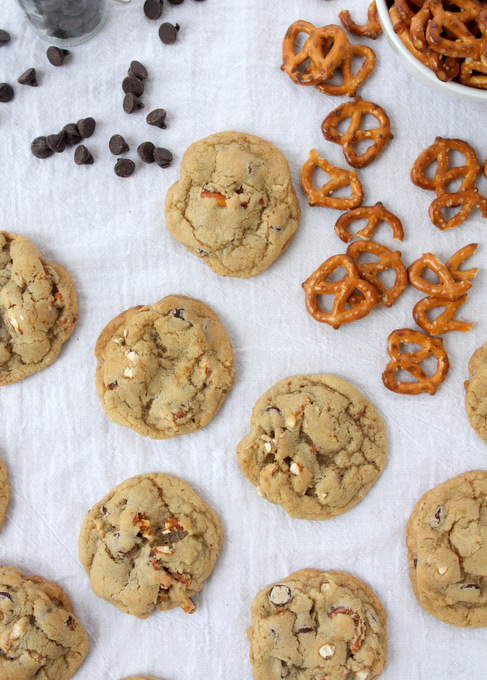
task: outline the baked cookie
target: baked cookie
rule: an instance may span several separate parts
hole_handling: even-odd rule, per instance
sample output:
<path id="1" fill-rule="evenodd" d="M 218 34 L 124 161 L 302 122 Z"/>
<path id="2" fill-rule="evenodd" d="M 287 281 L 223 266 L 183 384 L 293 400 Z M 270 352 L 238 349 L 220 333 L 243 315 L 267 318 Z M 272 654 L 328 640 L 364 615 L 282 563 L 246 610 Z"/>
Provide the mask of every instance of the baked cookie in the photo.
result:
<path id="1" fill-rule="evenodd" d="M 291 181 L 288 163 L 281 151 L 269 142 L 253 135 L 226 130 L 193 143 L 186 151 L 181 164 L 180 179 L 172 185 L 166 195 L 165 212 L 167 227 L 171 234 L 189 250 L 207 263 L 213 271 L 223 276 L 247 278 L 258 274 L 270 266 L 288 245 L 298 225 L 300 214 L 299 203 Z"/>
<path id="2" fill-rule="evenodd" d="M 443 622 L 457 626 L 473 628 L 487 626 L 487 471 L 481 470 L 467 472 L 451 479 L 425 493 L 415 506 L 408 522 L 406 535 L 408 549 L 409 571 L 413 589 L 420 605 L 428 612 Z"/>
<path id="3" fill-rule="evenodd" d="M 186 613 L 193 613 L 196 607 L 190 598 L 200 590 L 213 569 L 222 544 L 222 528 L 217 515 L 209 505 L 183 480 L 164 474 L 154 473 L 134 477 L 117 486 L 89 511 L 82 525 L 79 538 L 79 553 L 82 564 L 89 577 L 93 592 L 126 613 L 143 619 L 148 617 L 154 609 L 167 610 L 180 606 Z"/>
<path id="4" fill-rule="evenodd" d="M 171 295 L 152 305 L 133 307 L 114 318 L 102 332 L 96 344 L 95 355 L 98 360 L 96 375 L 96 388 L 104 410 L 114 422 L 130 428 L 143 435 L 155 439 L 164 439 L 196 431 L 208 423 L 218 411 L 234 382 L 233 351 L 221 322 L 211 309 L 200 301 L 188 297 Z"/>
<path id="5" fill-rule="evenodd" d="M 372 680 L 380 675 L 386 663 L 387 647 L 386 614 L 378 598 L 362 581 L 347 573 L 335 571 L 326 572 L 313 569 L 305 569 L 294 573 L 285 579 L 265 588 L 257 594 L 251 607 L 251 625 L 247 632 L 250 644 L 250 656 L 255 680 L 353 680 Z"/>
<path id="6" fill-rule="evenodd" d="M 0 459 L 0 528 L 4 522 L 9 501 L 10 493 L 7 471 L 6 467 Z"/>
<path id="7" fill-rule="evenodd" d="M 468 366 L 469 370 L 469 378 L 465 383 L 465 407 L 470 424 L 480 437 L 487 443 L 487 341 L 473 353 Z"/>
<path id="8" fill-rule="evenodd" d="M 19 569 L 11 566 L 0 566 L 0 677 L 4 680 L 67 680 L 71 678 L 83 661 L 88 650 L 88 639 L 84 628 L 72 612 L 71 604 L 66 594 L 59 585 L 39 577 L 24 577 Z"/>
<path id="9" fill-rule="evenodd" d="M 66 270 L 56 262 L 46 261 L 38 249 L 24 236 L 0 231 L 0 385 L 14 383 L 50 365 L 57 357 L 63 344 L 73 331 L 76 322 L 78 309 L 76 292 L 72 281 Z"/>
<path id="10" fill-rule="evenodd" d="M 258 399 L 252 413 L 250 434 L 237 445 L 237 456 L 241 471 L 257 488 L 258 493 L 271 502 L 281 505 L 292 518 L 324 520 L 345 512 L 356 505 L 368 491 L 386 464 L 387 438 L 383 419 L 372 404 L 354 387 L 343 379 L 329 375 L 316 374 L 286 378 L 278 382 Z"/>

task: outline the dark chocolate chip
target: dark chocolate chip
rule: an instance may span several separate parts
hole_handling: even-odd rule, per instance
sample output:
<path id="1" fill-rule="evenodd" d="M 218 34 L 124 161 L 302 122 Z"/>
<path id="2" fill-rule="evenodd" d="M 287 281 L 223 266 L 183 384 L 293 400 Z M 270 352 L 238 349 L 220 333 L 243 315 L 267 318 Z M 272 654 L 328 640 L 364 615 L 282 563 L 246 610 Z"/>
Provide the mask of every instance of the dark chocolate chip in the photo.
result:
<path id="1" fill-rule="evenodd" d="M 139 109 L 144 108 L 143 102 L 136 96 L 130 92 L 125 95 L 123 102 L 123 108 L 125 112 L 129 114 Z"/>
<path id="2" fill-rule="evenodd" d="M 125 93 L 132 93 L 138 97 L 144 93 L 144 82 L 140 78 L 133 76 L 126 76 L 122 82 L 122 88 Z"/>
<path id="3" fill-rule="evenodd" d="M 43 159 L 50 156 L 54 153 L 47 144 L 46 137 L 44 136 L 39 136 L 32 141 L 31 146 L 31 152 L 35 157 Z"/>
<path id="4" fill-rule="evenodd" d="M 173 159 L 172 153 L 168 150 L 164 148 L 155 148 L 153 152 L 153 156 L 155 161 L 159 166 L 163 168 L 168 167 L 171 163 Z"/>
<path id="5" fill-rule="evenodd" d="M 30 68 L 20 75 L 18 79 L 18 83 L 25 85 L 36 87 L 38 85 L 35 68 Z"/>
<path id="6" fill-rule="evenodd" d="M 278 407 L 271 405 L 264 409 L 264 412 L 269 412 L 275 410 L 280 415 L 282 415 L 282 413 L 280 409 Z"/>
<path id="7" fill-rule="evenodd" d="M 11 594 L 5 591 L 0 591 L 0 597 L 2 598 L 6 598 L 10 599 L 13 604 L 14 600 Z"/>
<path id="8" fill-rule="evenodd" d="M 162 129 L 166 129 L 166 125 L 165 120 L 167 115 L 165 110 L 161 108 L 152 111 L 148 114 L 146 118 L 146 122 L 151 125 L 158 127 Z"/>
<path id="9" fill-rule="evenodd" d="M 177 5 L 182 4 L 183 0 L 168 0 L 169 3 L 173 5 Z"/>
<path id="10" fill-rule="evenodd" d="M 127 158 L 118 159 L 114 167 L 115 174 L 116 174 L 120 177 L 125 178 L 131 176 L 135 170 L 135 164 L 132 160 Z"/>
<path id="11" fill-rule="evenodd" d="M 204 1 L 202 0 L 196 0 L 199 1 Z"/>
<path id="12" fill-rule="evenodd" d="M 155 146 L 151 141 L 147 141 L 142 143 L 141 143 L 137 149 L 137 152 L 142 161 L 146 163 L 153 163 L 155 159 L 153 154 Z"/>
<path id="13" fill-rule="evenodd" d="M 76 124 L 72 123 L 67 124 L 62 128 L 65 133 L 66 139 L 66 145 L 71 146 L 77 144 L 81 141 L 82 137 Z"/>
<path id="14" fill-rule="evenodd" d="M 118 381 L 116 380 L 107 385 L 107 389 L 110 390 L 111 390 L 115 389 L 118 385 Z M 104 513 L 106 513 L 106 508 L 104 505 Z"/>
<path id="15" fill-rule="evenodd" d="M 79 145 L 76 149 L 74 155 L 74 160 L 77 165 L 93 164 L 94 160 L 92 155 L 85 145 Z"/>
<path id="16" fill-rule="evenodd" d="M 48 146 L 53 152 L 60 153 L 64 151 L 66 146 L 66 134 L 62 129 L 60 133 L 55 134 L 51 134 L 46 137 L 46 142 Z"/>
<path id="17" fill-rule="evenodd" d="M 68 628 L 72 631 L 76 628 L 76 621 L 73 617 L 69 615 L 66 621 L 66 624 Z"/>
<path id="18" fill-rule="evenodd" d="M 176 318 L 178 318 L 184 320 L 185 320 L 184 313 L 184 308 L 175 308 L 171 310 L 170 314 Z"/>
<path id="19" fill-rule="evenodd" d="M 161 0 L 146 0 L 143 7 L 144 13 L 147 18 L 151 20 L 158 20 L 162 13 L 163 4 Z"/>
<path id="20" fill-rule="evenodd" d="M 147 70 L 143 64 L 136 60 L 131 62 L 128 72 L 128 75 L 144 80 L 148 78 L 148 74 Z"/>
<path id="21" fill-rule="evenodd" d="M 83 119 L 78 120 L 77 125 L 80 134 L 83 139 L 91 137 L 95 130 L 96 126 L 96 121 L 92 117 L 88 117 Z"/>
<path id="22" fill-rule="evenodd" d="M 0 32 L 0 45 L 3 45 L 9 42 L 11 38 L 10 34 L 5 30 L 1 29 Z"/>
<path id="23" fill-rule="evenodd" d="M 460 589 L 472 589 L 481 590 L 481 588 L 478 584 L 472 583 L 468 583 L 470 584 L 465 584 L 460 586 Z"/>
<path id="24" fill-rule="evenodd" d="M 122 136 L 118 134 L 114 134 L 109 141 L 109 148 L 112 154 L 119 155 L 129 150 L 129 146 L 126 141 Z"/>
<path id="25" fill-rule="evenodd" d="M 14 91 L 11 85 L 7 83 L 0 83 L 0 102 L 4 103 L 8 102 L 12 99 L 14 95 Z"/>
<path id="26" fill-rule="evenodd" d="M 65 57 L 70 54 L 69 50 L 64 49 L 54 46 L 50 46 L 47 50 L 46 54 L 49 61 L 52 65 L 57 67 L 61 66 L 64 62 Z"/>
<path id="27" fill-rule="evenodd" d="M 161 41 L 165 44 L 173 44 L 176 40 L 179 29 L 179 24 L 173 25 L 167 22 L 165 22 L 160 25 L 159 30 L 159 37 Z"/>

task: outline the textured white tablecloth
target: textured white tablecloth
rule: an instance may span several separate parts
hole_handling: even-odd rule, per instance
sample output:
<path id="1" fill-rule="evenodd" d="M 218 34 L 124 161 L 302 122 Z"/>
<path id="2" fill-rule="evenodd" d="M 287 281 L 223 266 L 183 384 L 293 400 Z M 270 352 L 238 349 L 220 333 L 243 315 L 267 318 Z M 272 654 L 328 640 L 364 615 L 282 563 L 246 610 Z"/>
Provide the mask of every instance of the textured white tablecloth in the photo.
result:
<path id="1" fill-rule="evenodd" d="M 414 158 L 438 136 L 463 138 L 474 144 L 482 162 L 486 155 L 485 105 L 446 99 L 418 84 L 398 65 L 384 36 L 371 44 L 377 55 L 377 69 L 359 93 L 387 109 L 395 136 L 379 159 L 361 172 L 367 206 L 380 200 L 404 221 L 405 238 L 400 247 L 407 264 L 426 252 L 435 252 L 444 260 L 466 243 L 481 243 L 472 265 L 481 268 L 460 317 L 477 322 L 469 334 L 452 333 L 444 338 L 451 362 L 450 374 L 435 396 L 400 397 L 384 389 L 380 376 L 387 361 L 386 342 L 391 330 L 412 325 L 411 309 L 421 295 L 409 288 L 392 309 L 377 308 L 367 319 L 335 330 L 314 321 L 305 310 L 301 283 L 330 255 L 346 250 L 333 231 L 338 212 L 308 206 L 299 185 L 299 169 L 313 147 L 335 164 L 346 167 L 340 147 L 325 141 L 319 129 L 324 116 L 343 101 L 294 84 L 280 69 L 282 39 L 289 24 L 300 18 L 321 25 L 337 22 L 338 11 L 348 7 L 361 22 L 367 3 L 355 0 L 211 0 L 166 7 L 159 23 L 146 20 L 139 0 L 126 6 L 113 3 L 107 24 L 93 40 L 74 49 L 62 69 L 50 66 L 45 55 L 47 45 L 34 35 L 14 0 L 3 0 L 0 15 L 0 27 L 11 31 L 12 42 L 0 48 L 0 80 L 15 84 L 15 100 L 0 106 L 0 171 L 1 229 L 28 235 L 46 256 L 67 266 L 79 294 L 79 322 L 55 364 L 18 384 L 0 388 L 0 456 L 8 465 L 13 495 L 0 539 L 0 561 L 61 583 L 90 636 L 90 651 L 75 680 L 115 680 L 139 672 L 167 680 L 252 678 L 246 635 L 250 604 L 258 589 L 303 567 L 348 570 L 371 586 L 386 607 L 389 624 L 389 658 L 383 680 L 485 680 L 487 630 L 461 630 L 441 623 L 418 607 L 408 578 L 404 526 L 419 495 L 458 473 L 487 466 L 487 447 L 469 426 L 462 401 L 469 357 L 487 338 L 485 315 L 487 253 L 484 236 L 486 225 L 477 212 L 461 227 L 443 234 L 431 225 L 426 211 L 432 196 L 412 185 L 408 176 Z M 376 405 L 386 420 L 390 451 L 385 470 L 363 502 L 344 515 L 322 523 L 289 519 L 282 509 L 263 500 L 239 471 L 234 447 L 248 431 L 250 413 L 256 399 L 276 381 L 292 374 L 328 372 L 350 380 Z M 197 297 L 212 307 L 225 325 L 236 355 L 236 384 L 216 418 L 200 432 L 167 441 L 150 441 L 110 421 L 100 406 L 94 384 L 94 343 L 107 321 L 129 306 L 154 302 L 172 292 Z M 198 608 L 192 617 L 179 610 L 154 614 L 145 622 L 126 615 L 93 595 L 77 554 L 78 531 L 86 511 L 114 486 L 134 474 L 163 471 L 186 479 L 219 512 L 226 538 L 214 572 L 195 601 Z M 163 209 L 166 190 L 178 177 L 182 154 L 190 142 L 224 129 L 236 129 L 268 138 L 287 155 L 302 208 L 301 224 L 287 251 L 267 271 L 250 280 L 222 279 L 172 239 L 165 227 Z M 95 135 L 86 142 L 96 159 L 93 166 L 75 166 L 72 149 L 43 161 L 31 156 L 30 141 L 88 115 L 98 120 Z M 150 71 L 143 99 L 147 109 L 129 116 L 123 112 L 121 82 L 132 59 L 139 59 Z M 113 133 L 125 135 L 138 168 L 130 179 L 116 178 L 107 142 Z M 136 156 L 136 146 L 146 139 L 172 150 L 175 162 L 167 169 L 144 165 Z M 180 22 L 181 30 L 174 46 L 162 45 L 156 32 L 161 21 Z M 147 126 L 144 115 L 155 107 L 167 108 L 167 131 Z M 31 65 L 38 69 L 38 89 L 16 85 L 16 78 Z M 384 225 L 377 238 L 398 248 Z M 485 194 L 487 183 L 482 176 L 478 186 Z"/>

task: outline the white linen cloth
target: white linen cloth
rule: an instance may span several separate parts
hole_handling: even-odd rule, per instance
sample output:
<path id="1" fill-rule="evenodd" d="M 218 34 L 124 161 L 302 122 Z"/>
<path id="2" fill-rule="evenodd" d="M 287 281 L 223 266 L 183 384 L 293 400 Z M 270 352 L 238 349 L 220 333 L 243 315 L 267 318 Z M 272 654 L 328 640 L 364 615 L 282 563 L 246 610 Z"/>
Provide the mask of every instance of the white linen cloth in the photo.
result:
<path id="1" fill-rule="evenodd" d="M 116 680 L 132 674 L 150 674 L 165 680 L 252 678 L 246 635 L 250 606 L 256 591 L 300 568 L 343 569 L 364 580 L 380 598 L 388 614 L 389 656 L 383 680 L 485 680 L 487 630 L 461 630 L 440 622 L 419 608 L 408 579 L 404 526 L 416 501 L 426 490 L 464 471 L 487 467 L 487 446 L 469 426 L 463 404 L 467 364 L 472 352 L 486 340 L 486 224 L 476 211 L 462 227 L 442 233 L 431 224 L 426 211 L 434 195 L 415 187 L 408 177 L 414 158 L 438 136 L 464 138 L 485 159 L 485 105 L 445 98 L 415 81 L 397 62 L 384 36 L 370 44 L 378 55 L 375 71 L 358 93 L 384 107 L 390 116 L 394 138 L 379 158 L 359 173 L 365 192 L 364 206 L 380 201 L 402 219 L 406 238 L 398 245 L 385 225 L 376 238 L 401 252 L 407 265 L 425 252 L 435 252 L 444 261 L 464 244 L 479 242 L 478 252 L 467 265 L 481 268 L 459 317 L 477 322 L 470 334 L 451 333 L 444 337 L 452 371 L 435 396 L 399 396 L 385 390 L 380 377 L 387 362 L 386 343 L 392 329 L 415 326 L 410 311 L 421 295 L 410 287 L 391 309 L 378 308 L 365 319 L 336 330 L 313 320 L 306 311 L 301 283 L 329 256 L 346 250 L 332 228 L 340 212 L 308 206 L 299 184 L 300 169 L 312 147 L 340 167 L 347 167 L 340 147 L 324 140 L 320 127 L 323 117 L 348 98 L 331 98 L 312 88 L 296 86 L 280 69 L 282 39 L 290 23 L 303 18 L 319 26 L 337 22 L 337 12 L 348 7 L 359 24 L 365 19 L 367 3 L 356 0 L 210 0 L 173 6 L 166 2 L 159 22 L 146 20 L 140 0 L 124 5 L 112 3 L 107 24 L 93 40 L 74 48 L 62 68 L 52 67 L 44 54 L 48 45 L 35 35 L 15 1 L 2 2 L 0 27 L 12 32 L 12 42 L 0 48 L 0 80 L 13 83 L 16 98 L 0 107 L 0 188 L 3 230 L 27 235 L 47 257 L 61 262 L 73 277 L 79 296 L 79 321 L 55 364 L 19 383 L 0 388 L 1 439 L 0 456 L 9 468 L 12 496 L 6 522 L 0 534 L 0 562 L 61 583 L 90 636 L 90 651 L 75 680 Z M 248 433 L 251 410 L 257 398 L 283 376 L 315 372 L 336 374 L 354 383 L 377 407 L 385 419 L 389 441 L 388 461 L 382 475 L 362 502 L 346 514 L 322 523 L 290 519 L 283 510 L 263 500 L 239 471 L 234 447 Z M 133 305 L 152 303 L 173 292 L 202 299 L 221 317 L 236 354 L 236 383 L 216 418 L 200 432 L 165 441 L 150 441 L 108 419 L 96 396 L 94 346 L 101 329 L 118 313 Z M 197 613 L 157 612 L 144 622 L 124 614 L 94 595 L 77 555 L 77 537 L 86 511 L 117 484 L 133 475 L 155 471 L 178 475 L 192 485 L 219 514 L 224 528 L 224 545 L 215 570 L 196 599 Z M 227 128 L 253 133 L 274 142 L 287 156 L 302 209 L 301 223 L 288 249 L 266 272 L 247 280 L 219 277 L 170 236 L 163 221 L 166 189 L 178 178 L 182 154 L 191 142 Z M 32 157 L 29 142 L 89 115 L 97 120 L 96 134 L 85 142 L 96 160 L 93 166 L 76 166 L 72 148 L 43 161 Z M 149 70 L 143 110 L 128 116 L 123 112 L 121 83 L 133 58 L 141 61 Z M 128 180 L 115 177 L 108 141 L 113 133 L 125 135 L 138 169 Z M 135 150 L 145 139 L 172 150 L 175 162 L 167 169 L 142 164 Z M 162 20 L 182 25 L 175 45 L 163 45 L 157 35 Z M 147 126 L 144 115 L 158 106 L 167 109 L 167 130 Z M 16 78 L 31 65 L 38 69 L 38 89 L 17 85 Z M 487 193 L 487 181 L 481 176 L 478 189 Z"/>

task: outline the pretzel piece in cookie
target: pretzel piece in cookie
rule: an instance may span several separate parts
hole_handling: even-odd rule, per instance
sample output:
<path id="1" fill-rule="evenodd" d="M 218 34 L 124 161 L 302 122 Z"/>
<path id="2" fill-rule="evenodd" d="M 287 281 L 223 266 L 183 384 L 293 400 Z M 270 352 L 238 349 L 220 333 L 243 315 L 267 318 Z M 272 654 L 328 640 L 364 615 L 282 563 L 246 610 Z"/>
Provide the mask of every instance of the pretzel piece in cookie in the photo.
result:
<path id="1" fill-rule="evenodd" d="M 431 204 L 429 208 L 429 215 L 432 222 L 436 227 L 443 231 L 458 226 L 464 222 L 476 206 L 479 209 L 483 217 L 487 219 L 487 200 L 484 196 L 480 194 L 477 188 L 467 190 L 454 193 L 447 193 L 437 197 Z M 442 212 L 444 208 L 455 208 L 461 206 L 460 210 L 449 219 L 445 219 Z"/>
<path id="2" fill-rule="evenodd" d="M 315 85 L 317 89 L 326 94 L 332 96 L 340 96 L 347 95 L 351 97 L 355 96 L 357 90 L 373 72 L 375 67 L 376 59 L 374 51 L 366 45 L 349 43 L 344 55 L 343 60 L 337 68 L 341 74 L 342 82 L 338 84 L 334 84 L 324 81 L 320 82 Z M 363 60 L 357 71 L 353 74 L 352 65 L 355 56 Z"/>
<path id="3" fill-rule="evenodd" d="M 368 7 L 367 20 L 366 25 L 360 25 L 352 20 L 349 10 L 344 10 L 339 13 L 338 16 L 344 27 L 352 34 L 358 36 L 372 39 L 376 39 L 382 32 L 381 24 L 378 18 L 377 9 L 375 0 L 373 0 Z"/>
<path id="4" fill-rule="evenodd" d="M 391 359 L 387 365 L 382 375 L 382 380 L 386 388 L 394 392 L 407 395 L 426 393 L 433 395 L 448 373 L 450 364 L 441 338 L 430 338 L 422 332 L 409 329 L 400 329 L 392 332 L 389 337 L 387 350 Z M 436 370 L 433 375 L 428 375 L 419 365 L 430 356 L 435 356 L 437 363 Z M 403 382 L 396 379 L 396 375 L 400 370 L 408 372 L 416 380 L 413 382 Z M 421 349 L 416 351 L 406 352 L 401 351 L 401 345 L 419 345 Z"/>
<path id="5" fill-rule="evenodd" d="M 344 103 L 329 113 L 322 123 L 322 131 L 325 138 L 330 141 L 341 145 L 346 160 L 353 168 L 361 168 L 371 163 L 382 151 L 389 140 L 393 137 L 390 130 L 390 121 L 384 110 L 378 105 L 357 96 L 352 101 Z M 361 128 L 362 118 L 367 115 L 371 115 L 378 121 L 378 127 L 369 129 Z M 355 145 L 366 140 L 373 142 L 362 154 L 357 155 L 354 148 Z M 340 123 L 347 118 L 351 119 L 348 129 L 342 134 L 337 129 Z"/>
<path id="6" fill-rule="evenodd" d="M 316 150 L 312 148 L 308 159 L 303 165 L 301 173 L 301 185 L 307 197 L 310 206 L 319 206 L 331 208 L 339 210 L 345 210 L 358 207 L 362 203 L 363 197 L 363 189 L 356 172 L 353 169 L 348 171 L 330 164 L 326 159 L 320 158 Z M 317 190 L 313 184 L 312 177 L 313 171 L 318 167 L 330 176 L 330 180 Z M 348 185 L 351 187 L 351 196 L 346 198 L 334 197 L 331 195 L 334 191 Z"/>
<path id="7" fill-rule="evenodd" d="M 408 282 L 407 270 L 402 261 L 400 252 L 391 250 L 385 246 L 372 241 L 356 241 L 348 246 L 346 254 L 352 257 L 358 268 L 359 276 L 373 285 L 377 292 L 377 305 L 391 306 L 403 292 Z M 393 269 L 395 273 L 395 280 L 391 288 L 387 287 L 378 276 L 389 269 Z M 362 253 L 369 253 L 377 257 L 376 261 L 360 263 L 359 258 Z M 348 300 L 349 304 L 353 306 L 361 302 L 362 296 L 356 293 L 352 293 Z"/>
<path id="8" fill-rule="evenodd" d="M 463 294 L 455 300 L 448 300 L 444 298 L 432 297 L 429 296 L 419 301 L 413 308 L 413 317 L 418 326 L 427 333 L 432 336 L 446 333 L 452 331 L 469 332 L 474 325 L 474 322 L 468 322 L 455 320 L 454 317 L 459 307 L 466 303 L 467 295 Z M 438 307 L 443 307 L 446 309 L 431 322 L 427 315 L 427 312 Z"/>
<path id="9" fill-rule="evenodd" d="M 437 256 L 431 253 L 425 253 L 423 256 L 412 263 L 408 270 L 409 281 L 414 288 L 430 296 L 451 300 L 456 299 L 467 292 L 473 286 L 467 279 L 455 280 L 450 270 L 439 260 Z M 433 283 L 423 278 L 422 274 L 428 267 L 437 277 L 438 283 Z"/>
<path id="10" fill-rule="evenodd" d="M 356 238 L 367 240 L 371 238 L 381 222 L 386 222 L 392 228 L 393 234 L 393 238 L 402 241 L 404 235 L 401 221 L 392 213 L 385 208 L 381 202 L 377 202 L 374 206 L 364 206 L 350 210 L 339 217 L 335 225 L 335 231 L 341 240 L 347 243 Z M 367 224 L 353 236 L 348 229 L 350 223 L 366 218 Z"/>
<path id="11" fill-rule="evenodd" d="M 474 150 L 469 144 L 461 140 L 436 137 L 435 142 L 419 154 L 413 165 L 411 172 L 411 181 L 420 188 L 435 191 L 438 197 L 446 193 L 448 184 L 459 179 L 463 179 L 458 191 L 463 192 L 474 187 L 477 178 L 480 172 L 481 168 Z M 449 154 L 454 151 L 460 152 L 465 158 L 465 164 L 461 166 L 450 166 L 450 158 Z M 424 171 L 434 162 L 438 163 L 434 177 L 427 177 Z"/>

